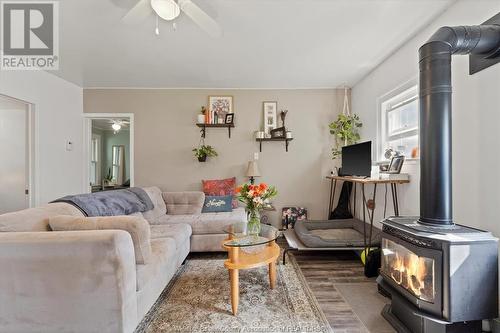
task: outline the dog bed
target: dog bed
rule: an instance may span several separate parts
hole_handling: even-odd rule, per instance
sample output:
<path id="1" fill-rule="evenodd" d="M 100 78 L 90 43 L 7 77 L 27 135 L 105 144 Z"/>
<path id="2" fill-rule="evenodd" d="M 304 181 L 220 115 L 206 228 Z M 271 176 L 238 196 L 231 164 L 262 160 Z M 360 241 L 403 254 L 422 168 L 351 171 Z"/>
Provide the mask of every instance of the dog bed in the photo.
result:
<path id="1" fill-rule="evenodd" d="M 362 247 L 365 245 L 364 240 L 364 226 L 366 231 L 366 242 L 368 242 L 368 238 L 370 234 L 370 225 L 358 219 L 344 219 L 340 220 L 314 221 L 297 221 L 294 228 L 296 235 L 306 247 L 317 248 L 353 247 Z M 373 226 L 371 246 L 379 246 L 381 241 L 381 230 Z"/>

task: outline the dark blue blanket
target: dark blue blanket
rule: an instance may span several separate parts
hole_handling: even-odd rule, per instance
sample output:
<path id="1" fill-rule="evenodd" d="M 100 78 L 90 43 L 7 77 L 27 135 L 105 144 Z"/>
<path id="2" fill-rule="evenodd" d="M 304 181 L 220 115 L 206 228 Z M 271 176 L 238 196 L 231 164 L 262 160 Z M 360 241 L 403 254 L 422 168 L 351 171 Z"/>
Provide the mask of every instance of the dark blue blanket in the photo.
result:
<path id="1" fill-rule="evenodd" d="M 85 194 L 71 195 L 52 201 L 55 202 L 63 202 L 71 204 L 77 207 L 88 217 L 103 216 L 110 216 L 127 215 L 139 212 L 144 212 L 153 209 L 154 206 L 151 200 L 145 191 L 141 188 L 133 187 L 133 188 L 107 191 Z"/>

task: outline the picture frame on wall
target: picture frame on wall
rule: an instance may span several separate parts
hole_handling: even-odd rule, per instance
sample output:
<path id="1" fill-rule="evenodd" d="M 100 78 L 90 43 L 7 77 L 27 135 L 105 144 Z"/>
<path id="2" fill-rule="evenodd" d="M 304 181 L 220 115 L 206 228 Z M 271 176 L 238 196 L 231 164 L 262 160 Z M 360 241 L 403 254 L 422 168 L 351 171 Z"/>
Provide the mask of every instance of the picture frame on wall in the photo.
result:
<path id="1" fill-rule="evenodd" d="M 226 113 L 225 120 L 225 124 L 233 124 L 234 122 L 234 113 L 228 113 L 227 115 Z"/>
<path id="2" fill-rule="evenodd" d="M 264 128 L 263 128 L 266 135 L 270 136 L 270 132 L 277 127 L 277 113 L 278 105 L 277 101 L 264 101 L 263 104 Z"/>
<path id="3" fill-rule="evenodd" d="M 216 124 L 225 124 L 226 114 L 234 114 L 233 103 L 233 96 L 208 96 L 208 109 L 209 119 L 210 119 L 209 123 Z"/>

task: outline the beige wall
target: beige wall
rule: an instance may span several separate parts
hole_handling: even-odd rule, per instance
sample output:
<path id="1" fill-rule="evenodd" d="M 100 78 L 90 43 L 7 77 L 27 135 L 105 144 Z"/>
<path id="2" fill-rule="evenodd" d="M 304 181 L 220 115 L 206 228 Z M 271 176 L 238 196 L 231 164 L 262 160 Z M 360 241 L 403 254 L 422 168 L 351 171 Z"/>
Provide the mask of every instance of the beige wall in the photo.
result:
<path id="1" fill-rule="evenodd" d="M 263 152 L 259 154 L 259 166 L 263 177 L 257 179 L 277 186 L 280 195 L 274 202 L 279 212 L 286 205 L 302 205 L 308 208 L 312 219 L 324 218 L 327 214 L 328 184 L 324 178 L 334 166 L 329 156 L 332 142 L 327 126 L 336 116 L 342 104 L 342 92 L 330 89 L 318 90 L 182 90 L 144 89 L 92 89 L 84 91 L 84 113 L 135 113 L 135 182 L 137 186 L 157 185 L 167 191 L 201 190 L 201 179 L 215 179 L 236 176 L 239 182 L 247 181 L 244 175 L 247 163 L 260 148 L 254 138 L 254 132 L 262 127 L 262 102 L 276 100 L 280 109 L 284 108 L 289 110 L 286 121 L 287 127 L 293 131 L 294 138 L 286 154 L 284 143 L 278 142 L 263 143 Z M 191 151 L 198 144 L 200 137 L 199 128 L 195 127 L 196 117 L 201 106 L 207 104 L 207 95 L 234 95 L 235 125 L 230 140 L 226 129 L 207 129 L 206 144 L 214 145 L 220 157 L 210 159 L 205 163 L 198 163 Z M 273 223 L 279 223 L 279 213 L 275 213 L 271 216 Z"/>

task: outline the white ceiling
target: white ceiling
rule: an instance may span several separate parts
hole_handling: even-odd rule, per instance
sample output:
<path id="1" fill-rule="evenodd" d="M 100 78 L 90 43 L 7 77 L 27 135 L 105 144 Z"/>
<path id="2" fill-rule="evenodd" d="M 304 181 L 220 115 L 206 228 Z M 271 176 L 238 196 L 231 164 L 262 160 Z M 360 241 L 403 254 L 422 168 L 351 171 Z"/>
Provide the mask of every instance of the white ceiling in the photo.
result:
<path id="1" fill-rule="evenodd" d="M 97 119 L 92 119 L 92 128 L 95 128 L 100 130 L 104 130 L 113 131 L 112 127 L 110 126 L 116 122 L 118 123 L 123 127 L 119 130 L 129 130 L 130 123 L 129 119 L 113 118 L 106 119 L 104 118 L 95 118 Z"/>
<path id="2" fill-rule="evenodd" d="M 127 26 L 120 20 L 137 0 L 60 0 L 60 70 L 55 74 L 84 87 L 236 88 L 307 88 L 336 87 L 343 84 L 352 85 L 369 72 L 386 57 L 448 7 L 455 0 L 192 0 L 218 21 L 225 35 L 218 39 L 211 38 L 183 14 L 177 19 L 177 31 L 173 31 L 171 24 L 161 21 L 159 37 L 154 34 L 155 19 L 153 15 L 139 25 Z"/>

